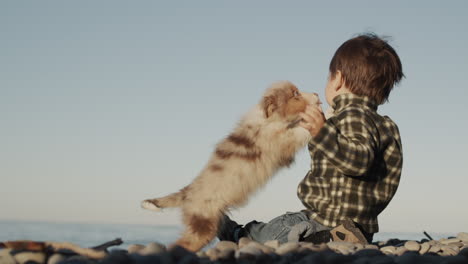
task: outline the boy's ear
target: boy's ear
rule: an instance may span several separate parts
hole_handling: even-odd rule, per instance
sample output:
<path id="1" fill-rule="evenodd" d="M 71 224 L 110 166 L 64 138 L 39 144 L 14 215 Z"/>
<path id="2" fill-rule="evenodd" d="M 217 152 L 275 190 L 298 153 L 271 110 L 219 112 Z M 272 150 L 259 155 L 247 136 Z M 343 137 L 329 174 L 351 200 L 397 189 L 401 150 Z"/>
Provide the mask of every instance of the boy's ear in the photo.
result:
<path id="1" fill-rule="evenodd" d="M 333 86 L 334 86 L 336 91 L 340 90 L 343 86 L 344 82 L 342 72 L 338 70 L 335 74 L 333 81 Z"/>

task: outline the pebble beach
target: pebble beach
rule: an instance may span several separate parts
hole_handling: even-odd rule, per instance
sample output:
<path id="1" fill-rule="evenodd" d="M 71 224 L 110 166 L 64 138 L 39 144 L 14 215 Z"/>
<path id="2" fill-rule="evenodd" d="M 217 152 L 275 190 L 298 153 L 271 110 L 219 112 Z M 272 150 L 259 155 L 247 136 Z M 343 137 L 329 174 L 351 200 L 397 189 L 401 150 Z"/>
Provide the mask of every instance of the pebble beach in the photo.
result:
<path id="1" fill-rule="evenodd" d="M 423 239 L 419 241 L 409 240 L 390 239 L 386 241 L 380 241 L 365 245 L 347 242 L 331 242 L 319 244 L 314 244 L 306 242 L 290 242 L 280 245 L 277 240 L 268 241 L 263 244 L 253 241 L 247 238 L 243 238 L 237 243 L 226 241 L 221 241 L 208 249 L 193 253 L 179 247 L 168 250 L 165 245 L 156 242 L 152 242 L 145 245 L 137 244 L 130 244 L 127 249 L 109 249 L 105 257 L 101 259 L 92 259 L 69 252 L 41 252 L 14 250 L 6 248 L 0 250 L 0 264 L 30 264 L 34 263 L 61 264 L 84 264 L 105 263 L 138 264 L 161 263 L 165 264 L 178 263 L 308 263 L 322 263 L 326 264 L 341 263 L 409 263 L 468 263 L 468 232 L 459 232 L 457 236 L 444 238 L 437 240 Z"/>

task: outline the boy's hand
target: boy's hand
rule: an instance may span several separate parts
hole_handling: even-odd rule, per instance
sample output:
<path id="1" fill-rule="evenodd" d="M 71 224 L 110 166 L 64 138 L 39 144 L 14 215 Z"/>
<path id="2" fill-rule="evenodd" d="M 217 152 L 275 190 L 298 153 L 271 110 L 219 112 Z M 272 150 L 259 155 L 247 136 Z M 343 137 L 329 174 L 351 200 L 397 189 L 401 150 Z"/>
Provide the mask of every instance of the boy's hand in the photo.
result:
<path id="1" fill-rule="evenodd" d="M 324 126 L 325 121 L 325 117 L 322 110 L 320 106 L 316 106 L 308 105 L 304 113 L 299 114 L 303 119 L 304 120 L 300 122 L 300 126 L 301 126 L 309 131 L 312 136 L 315 137 L 323 126 Z"/>

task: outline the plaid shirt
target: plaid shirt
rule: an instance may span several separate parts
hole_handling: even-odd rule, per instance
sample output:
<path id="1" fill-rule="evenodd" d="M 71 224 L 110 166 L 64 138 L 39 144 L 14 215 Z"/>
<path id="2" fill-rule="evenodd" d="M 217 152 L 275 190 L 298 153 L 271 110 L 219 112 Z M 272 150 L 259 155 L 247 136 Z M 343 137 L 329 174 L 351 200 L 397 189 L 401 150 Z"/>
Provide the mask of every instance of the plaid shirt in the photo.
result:
<path id="1" fill-rule="evenodd" d="M 350 94 L 343 94 L 334 98 L 334 116 L 327 120 L 324 126 L 319 132 L 309 143 L 309 149 L 311 157 L 311 169 L 298 186 L 298 196 L 310 213 L 310 217 L 325 226 L 334 227 L 340 224 L 340 220 L 347 218 L 359 224 L 368 233 L 378 233 L 378 225 L 377 216 L 388 204 L 393 197 L 398 187 L 402 168 L 402 149 L 399 131 L 395 123 L 388 116 L 380 116 L 376 111 L 378 106 L 367 97 Z"/>

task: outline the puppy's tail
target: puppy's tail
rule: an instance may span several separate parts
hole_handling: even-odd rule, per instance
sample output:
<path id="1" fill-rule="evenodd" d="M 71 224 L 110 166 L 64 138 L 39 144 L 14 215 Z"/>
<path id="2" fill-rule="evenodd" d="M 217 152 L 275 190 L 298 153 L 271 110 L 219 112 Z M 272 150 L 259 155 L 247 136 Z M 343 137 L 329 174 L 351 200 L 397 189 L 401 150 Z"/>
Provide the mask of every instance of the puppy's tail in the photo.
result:
<path id="1" fill-rule="evenodd" d="M 169 208 L 180 207 L 185 199 L 188 188 L 186 187 L 181 190 L 180 191 L 163 197 L 151 199 L 148 199 L 141 202 L 141 207 L 148 210 L 155 211 L 160 211 L 164 208 Z"/>

